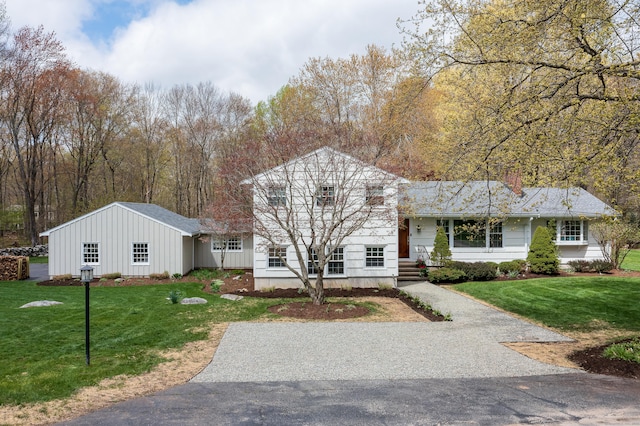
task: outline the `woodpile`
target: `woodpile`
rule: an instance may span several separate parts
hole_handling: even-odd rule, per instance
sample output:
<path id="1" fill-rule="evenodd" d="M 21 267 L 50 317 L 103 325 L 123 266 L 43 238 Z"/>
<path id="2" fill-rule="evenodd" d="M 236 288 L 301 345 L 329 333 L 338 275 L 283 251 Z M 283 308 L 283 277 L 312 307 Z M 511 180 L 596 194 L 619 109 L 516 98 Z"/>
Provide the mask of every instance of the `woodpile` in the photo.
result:
<path id="1" fill-rule="evenodd" d="M 24 256 L 0 256 L 0 281 L 24 280 L 29 278 L 29 258 Z"/>

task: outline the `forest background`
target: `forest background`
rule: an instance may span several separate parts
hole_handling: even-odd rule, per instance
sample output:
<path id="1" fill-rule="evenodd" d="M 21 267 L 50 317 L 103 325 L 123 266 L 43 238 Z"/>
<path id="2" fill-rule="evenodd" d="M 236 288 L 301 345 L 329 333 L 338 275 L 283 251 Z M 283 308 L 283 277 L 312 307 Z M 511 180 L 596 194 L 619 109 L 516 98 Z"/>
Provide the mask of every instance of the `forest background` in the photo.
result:
<path id="1" fill-rule="evenodd" d="M 341 58 L 310 58 L 279 92 L 256 105 L 236 93 L 223 93 L 210 81 L 167 88 L 126 84 L 100 70 L 80 69 L 68 60 L 63 45 L 43 27 L 13 29 L 3 6 L 0 10 L 0 238 L 15 233 L 32 245 L 41 242 L 38 233 L 116 200 L 155 203 L 188 217 L 208 217 L 228 210 L 244 178 L 322 146 L 330 146 L 411 180 L 504 179 L 515 175 L 526 186 L 580 186 L 590 191 L 635 222 L 640 211 L 639 189 L 640 77 L 640 0 L 430 0 L 420 3 L 414 18 L 397 24 L 406 42 L 391 51 L 370 44 L 364 54 Z"/>

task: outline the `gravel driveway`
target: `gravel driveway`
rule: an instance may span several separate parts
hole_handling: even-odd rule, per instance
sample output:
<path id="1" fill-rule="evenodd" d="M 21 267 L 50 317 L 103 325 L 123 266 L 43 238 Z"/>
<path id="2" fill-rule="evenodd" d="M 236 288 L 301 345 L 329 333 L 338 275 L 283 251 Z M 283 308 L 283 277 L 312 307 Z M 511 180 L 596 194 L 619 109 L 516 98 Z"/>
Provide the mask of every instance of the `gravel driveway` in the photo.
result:
<path id="1" fill-rule="evenodd" d="M 554 374 L 575 373 L 579 370 L 553 366 L 533 360 L 503 346 L 500 342 L 532 341 L 539 342 L 572 341 L 567 337 L 515 318 L 450 291 L 428 283 L 408 285 L 402 289 L 425 300 L 435 308 L 452 316 L 453 322 L 423 323 L 367 323 L 363 322 L 343 323 L 320 322 L 300 323 L 234 323 L 229 326 L 211 362 L 192 382 L 257 382 L 313 380 L 354 380 L 515 377 Z"/>

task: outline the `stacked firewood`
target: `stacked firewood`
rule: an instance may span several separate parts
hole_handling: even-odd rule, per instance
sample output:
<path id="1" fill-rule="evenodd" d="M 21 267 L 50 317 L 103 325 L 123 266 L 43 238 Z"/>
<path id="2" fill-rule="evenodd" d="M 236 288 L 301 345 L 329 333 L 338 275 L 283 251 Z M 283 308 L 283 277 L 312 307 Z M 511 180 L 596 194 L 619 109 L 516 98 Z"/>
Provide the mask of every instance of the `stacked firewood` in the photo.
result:
<path id="1" fill-rule="evenodd" d="M 0 281 L 24 280 L 29 278 L 29 258 L 24 256 L 0 256 Z"/>

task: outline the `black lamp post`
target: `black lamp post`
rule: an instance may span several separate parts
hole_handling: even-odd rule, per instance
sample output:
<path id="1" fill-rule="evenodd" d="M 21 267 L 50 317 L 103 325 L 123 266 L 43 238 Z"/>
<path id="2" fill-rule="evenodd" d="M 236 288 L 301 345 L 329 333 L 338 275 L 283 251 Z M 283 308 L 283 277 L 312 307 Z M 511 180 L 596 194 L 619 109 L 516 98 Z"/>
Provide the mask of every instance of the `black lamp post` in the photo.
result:
<path id="1" fill-rule="evenodd" d="M 80 270 L 81 274 L 81 282 L 83 282 L 85 286 L 85 320 L 86 361 L 86 365 L 90 365 L 90 330 L 89 297 L 89 293 L 90 283 L 93 278 L 93 268 L 85 264 Z"/>

